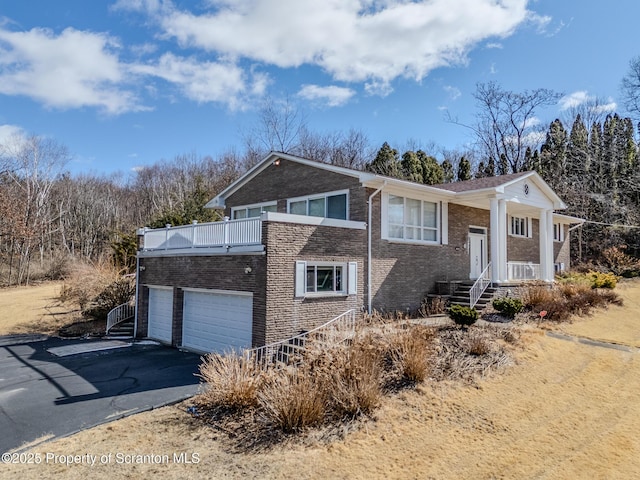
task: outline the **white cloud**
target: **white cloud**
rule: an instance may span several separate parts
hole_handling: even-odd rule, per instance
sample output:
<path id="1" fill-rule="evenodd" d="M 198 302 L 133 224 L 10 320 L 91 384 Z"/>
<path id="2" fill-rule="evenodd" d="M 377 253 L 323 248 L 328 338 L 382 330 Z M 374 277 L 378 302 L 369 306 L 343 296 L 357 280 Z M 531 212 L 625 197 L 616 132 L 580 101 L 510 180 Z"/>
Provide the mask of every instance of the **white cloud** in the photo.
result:
<path id="1" fill-rule="evenodd" d="M 345 104 L 357 93 L 352 89 L 344 87 L 311 85 L 308 84 L 303 86 L 298 93 L 299 96 L 308 100 L 315 101 L 319 100 L 324 102 L 327 106 L 334 107 L 341 106 Z"/>
<path id="2" fill-rule="evenodd" d="M 132 66 L 132 71 L 138 74 L 160 78 L 177 86 L 186 97 L 199 103 L 216 102 L 227 104 L 232 109 L 244 108 L 251 97 L 262 96 L 268 83 L 266 75 L 259 72 L 248 73 L 234 63 L 203 62 L 196 59 L 179 57 L 171 53 L 166 53 L 154 64 Z"/>
<path id="3" fill-rule="evenodd" d="M 577 91 L 563 97 L 559 99 L 560 110 L 563 111 L 576 107 L 590 100 L 592 97 L 589 96 L 587 91 Z"/>
<path id="4" fill-rule="evenodd" d="M 24 130 L 20 126 L 5 124 L 0 126 L 0 145 L 3 145 L 16 139 L 19 141 L 25 138 L 26 135 Z"/>
<path id="5" fill-rule="evenodd" d="M 448 85 L 447 85 L 442 88 L 447 92 L 447 93 L 451 99 L 452 100 L 457 100 L 462 94 L 460 90 L 456 87 Z"/>
<path id="6" fill-rule="evenodd" d="M 116 52 L 118 47 L 117 41 L 107 35 L 80 31 L 68 27 L 58 35 L 47 29 L 34 29 L 24 32 L 14 32 L 0 28 L 0 93 L 8 95 L 25 95 L 41 102 L 49 107 L 62 108 L 96 107 L 110 114 L 118 114 L 127 111 L 142 109 L 134 92 L 121 86 L 126 76 L 126 70 L 119 61 Z"/>
<path id="7" fill-rule="evenodd" d="M 559 101 L 560 110 L 565 111 L 586 104 L 591 111 L 596 114 L 606 114 L 614 112 L 617 107 L 617 103 L 610 97 L 605 100 L 594 95 L 590 95 L 587 91 L 582 90 L 580 91 L 576 91 L 568 95 L 563 96 Z"/>
<path id="8" fill-rule="evenodd" d="M 501 43 L 497 42 L 491 42 L 486 44 L 486 48 L 489 49 L 503 49 L 503 45 Z"/>
<path id="9" fill-rule="evenodd" d="M 436 67 L 464 63 L 468 51 L 486 38 L 505 37 L 511 34 L 517 26 L 526 21 L 540 21 L 526 7 L 528 0 L 428 0 L 408 2 L 403 0 L 328 0 L 321 2 L 314 0 L 210 0 L 211 10 L 207 13 L 199 15 L 162 4 L 137 0 L 136 5 L 141 8 L 148 4 L 147 12 L 159 21 L 166 36 L 176 39 L 181 46 L 200 48 L 233 59 L 243 58 L 283 68 L 296 67 L 305 64 L 319 66 L 338 81 L 363 82 L 369 92 L 389 94 L 389 83 L 400 76 L 420 80 Z"/>

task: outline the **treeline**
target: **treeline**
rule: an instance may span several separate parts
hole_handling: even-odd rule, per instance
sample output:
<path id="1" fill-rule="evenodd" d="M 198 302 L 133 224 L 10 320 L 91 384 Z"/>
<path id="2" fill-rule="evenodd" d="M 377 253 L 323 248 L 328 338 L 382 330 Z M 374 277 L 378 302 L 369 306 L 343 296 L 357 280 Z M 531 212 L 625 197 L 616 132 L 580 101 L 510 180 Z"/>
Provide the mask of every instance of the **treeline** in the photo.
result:
<path id="1" fill-rule="evenodd" d="M 0 285 L 24 284 L 35 278 L 61 278 L 75 262 L 112 262 L 124 271 L 131 269 L 135 258 L 135 230 L 142 226 L 154 227 L 218 220 L 219 212 L 203 208 L 204 204 L 258 161 L 269 151 L 282 151 L 325 163 L 369 171 L 430 185 L 531 170 L 537 171 L 569 206 L 565 213 L 589 220 L 575 235 L 573 257 L 577 260 L 596 260 L 604 249 L 611 246 L 625 247 L 628 253 L 640 258 L 640 243 L 637 226 L 640 222 L 640 175 L 638 146 L 632 119 L 613 114 L 603 117 L 596 107 L 578 112 L 564 122 L 555 119 L 545 130 L 532 131 L 534 106 L 551 101 L 553 95 L 545 90 L 521 93 L 505 92 L 496 83 L 478 87 L 479 113 L 476 127 L 477 144 L 463 151 L 445 151 L 433 145 L 423 147 L 409 143 L 402 153 L 385 142 L 381 148 L 373 147 L 364 133 L 357 131 L 321 133 L 312 132 L 288 103 L 282 110 L 269 103 L 262 111 L 259 126 L 246 136 L 243 151 L 229 151 L 217 157 L 187 154 L 140 168 L 134 172 L 109 175 L 84 174 L 72 175 L 65 168 L 71 157 L 66 148 L 51 139 L 42 137 L 16 138 L 0 146 Z M 523 103 L 530 107 L 519 117 Z"/>
<path id="2" fill-rule="evenodd" d="M 37 136 L 15 138 L 0 146 L 0 285 L 26 284 L 35 279 L 64 277 L 74 262 L 113 262 L 123 271 L 130 270 L 135 260 L 136 229 L 142 226 L 161 227 L 166 224 L 181 225 L 196 220 L 200 222 L 218 220 L 219 212 L 204 208 L 205 203 L 257 162 L 271 149 L 278 149 L 279 145 L 269 142 L 274 138 L 253 135 L 242 153 L 231 151 L 216 157 L 187 154 L 140 168 L 134 172 L 109 175 L 83 174 L 72 175 L 65 168 L 72 157 L 66 148 L 51 139 Z M 346 133 L 315 134 L 300 127 L 287 145 L 290 152 L 319 161 L 360 169 L 369 161 L 372 149 L 365 135 L 355 129 Z"/>
<path id="3" fill-rule="evenodd" d="M 572 245 L 574 257 L 579 260 L 596 260 L 604 249 L 614 246 L 625 249 L 626 253 L 640 258 L 640 173 L 639 152 L 632 119 L 615 114 L 607 115 L 603 122 L 597 120 L 587 126 L 578 113 L 568 130 L 558 118 L 550 124 L 544 141 L 538 149 L 523 145 L 523 159 L 515 169 L 503 152 L 498 159 L 492 157 L 471 163 L 465 155 L 457 159 L 447 158 L 440 161 L 421 150 L 409 150 L 401 154 L 387 143 L 383 144 L 372 162 L 365 166 L 369 171 L 430 185 L 445 183 L 533 170 L 538 172 L 565 202 L 568 208 L 564 213 L 586 219 L 587 223 L 576 233 L 576 241 Z M 474 157 L 474 152 L 469 152 L 469 156 Z"/>

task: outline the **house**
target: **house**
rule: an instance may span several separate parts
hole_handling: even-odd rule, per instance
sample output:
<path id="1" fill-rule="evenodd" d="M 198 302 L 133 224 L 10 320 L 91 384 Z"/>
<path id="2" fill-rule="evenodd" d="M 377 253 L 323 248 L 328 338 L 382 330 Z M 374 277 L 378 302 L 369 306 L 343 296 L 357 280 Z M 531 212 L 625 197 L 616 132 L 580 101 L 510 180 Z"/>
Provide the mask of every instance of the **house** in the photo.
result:
<path id="1" fill-rule="evenodd" d="M 321 163 L 274 151 L 206 205 L 224 211 L 225 221 L 142 231 L 143 246 L 139 252 L 136 335 L 201 352 L 257 347 L 307 331 L 348 310 L 417 310 L 426 293 L 434 290 L 438 282 L 480 278 L 499 284 L 529 280 L 553 281 L 555 271 L 569 268 L 569 227 L 581 220 L 554 212 L 566 206 L 535 171 L 431 186 Z"/>

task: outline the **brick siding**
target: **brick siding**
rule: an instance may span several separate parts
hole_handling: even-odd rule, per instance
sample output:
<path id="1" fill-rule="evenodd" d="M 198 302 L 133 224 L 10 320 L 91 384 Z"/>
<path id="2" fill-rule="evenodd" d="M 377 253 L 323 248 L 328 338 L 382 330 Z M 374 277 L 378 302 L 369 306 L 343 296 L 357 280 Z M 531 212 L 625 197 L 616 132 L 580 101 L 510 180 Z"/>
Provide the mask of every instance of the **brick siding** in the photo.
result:
<path id="1" fill-rule="evenodd" d="M 540 254 L 539 249 L 540 245 L 539 226 L 539 220 L 535 219 L 532 219 L 532 234 L 530 238 L 517 237 L 507 234 L 507 261 L 522 262 L 530 262 L 536 264 L 540 264 Z"/>
<path id="2" fill-rule="evenodd" d="M 363 197 L 364 191 L 357 178 L 328 171 L 323 169 L 281 159 L 280 166 L 270 165 L 225 200 L 225 215 L 230 217 L 231 207 L 277 201 L 277 212 L 287 213 L 287 199 L 292 198 L 340 190 L 349 190 L 349 220 L 366 221 L 366 198 Z"/>
<path id="3" fill-rule="evenodd" d="M 366 231 L 334 227 L 266 222 L 263 225 L 263 236 L 267 249 L 267 280 L 266 341 L 269 343 L 293 336 L 316 327 L 352 308 L 361 309 L 363 305 L 363 294 L 366 277 L 364 266 L 366 255 Z M 348 296 L 304 298 L 295 298 L 295 261 L 309 261 L 338 262 L 342 263 L 357 262 L 357 294 Z"/>
<path id="4" fill-rule="evenodd" d="M 569 225 L 563 225 L 564 231 L 564 241 L 560 242 L 554 241 L 554 263 L 565 263 L 565 270 L 570 270 L 570 238 Z"/>

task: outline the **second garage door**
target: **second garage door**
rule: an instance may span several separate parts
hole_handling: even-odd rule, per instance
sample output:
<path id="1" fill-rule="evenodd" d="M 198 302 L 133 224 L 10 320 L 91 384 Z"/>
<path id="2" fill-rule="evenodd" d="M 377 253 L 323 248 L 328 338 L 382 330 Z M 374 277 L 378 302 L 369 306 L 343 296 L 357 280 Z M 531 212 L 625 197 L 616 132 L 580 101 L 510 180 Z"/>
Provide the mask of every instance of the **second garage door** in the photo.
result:
<path id="1" fill-rule="evenodd" d="M 183 330 L 182 343 L 183 347 L 202 352 L 212 352 L 223 353 L 233 350 L 240 351 L 245 348 L 251 348 L 252 332 L 252 317 L 253 299 L 251 293 L 237 292 L 230 292 L 192 291 L 186 290 L 184 294 L 183 317 Z"/>

